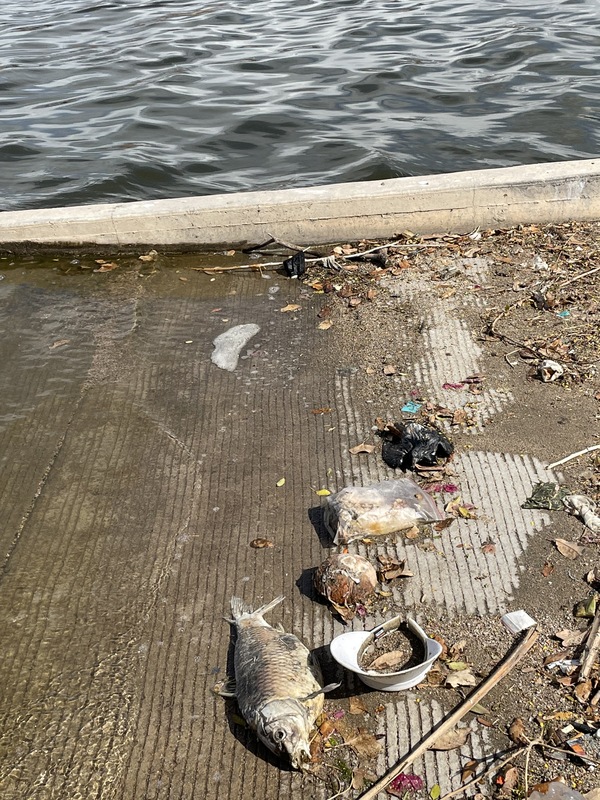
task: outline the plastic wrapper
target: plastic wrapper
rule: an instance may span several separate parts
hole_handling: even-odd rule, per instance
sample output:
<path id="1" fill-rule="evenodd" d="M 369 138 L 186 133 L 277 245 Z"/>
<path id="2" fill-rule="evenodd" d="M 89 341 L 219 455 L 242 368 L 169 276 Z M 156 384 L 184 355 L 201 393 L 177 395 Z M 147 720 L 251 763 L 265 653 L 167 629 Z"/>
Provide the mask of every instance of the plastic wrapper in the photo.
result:
<path id="1" fill-rule="evenodd" d="M 410 422 L 406 424 L 396 424 L 388 427 L 382 449 L 382 457 L 385 463 L 392 468 L 413 469 L 416 465 L 427 466 L 436 466 L 439 459 L 448 459 L 453 453 L 453 444 L 442 434 L 436 430 L 416 422 Z"/>
<path id="2" fill-rule="evenodd" d="M 365 487 L 347 487 L 328 497 L 325 512 L 325 523 L 336 544 L 345 544 L 359 538 L 389 534 L 411 528 L 418 524 L 436 522 L 444 519 L 444 515 L 437 506 L 431 496 L 415 482 L 407 478 L 386 481 Z"/>

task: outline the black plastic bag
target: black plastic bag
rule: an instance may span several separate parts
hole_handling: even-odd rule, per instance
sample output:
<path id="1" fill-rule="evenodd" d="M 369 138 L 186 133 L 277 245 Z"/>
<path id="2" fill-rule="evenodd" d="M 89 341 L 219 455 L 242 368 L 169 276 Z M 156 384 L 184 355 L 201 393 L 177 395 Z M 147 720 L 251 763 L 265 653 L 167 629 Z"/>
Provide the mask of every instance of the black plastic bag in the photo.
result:
<path id="1" fill-rule="evenodd" d="M 435 466 L 441 458 L 449 458 L 453 452 L 454 448 L 451 442 L 442 434 L 436 430 L 415 422 L 410 422 L 406 424 L 396 424 L 383 433 L 384 439 L 382 450 L 382 456 L 385 463 L 392 468 L 398 468 L 402 469 L 413 468 L 417 465 L 428 466 Z"/>
<path id="2" fill-rule="evenodd" d="M 287 276 L 291 278 L 300 278 L 306 271 L 306 261 L 304 251 L 300 251 L 284 261 L 282 266 Z"/>

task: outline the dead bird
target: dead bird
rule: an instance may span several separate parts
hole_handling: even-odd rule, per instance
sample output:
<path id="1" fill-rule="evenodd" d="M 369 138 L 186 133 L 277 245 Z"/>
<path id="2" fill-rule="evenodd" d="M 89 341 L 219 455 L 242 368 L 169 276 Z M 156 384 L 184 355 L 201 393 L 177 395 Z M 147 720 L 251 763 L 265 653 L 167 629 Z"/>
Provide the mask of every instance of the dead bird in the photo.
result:
<path id="1" fill-rule="evenodd" d="M 281 596 L 253 611 L 238 596 L 231 599 L 232 620 L 226 620 L 236 627 L 237 634 L 234 656 L 235 680 L 220 695 L 236 698 L 242 715 L 250 727 L 254 729 L 262 742 L 276 755 L 288 758 L 293 768 L 304 769 L 310 759 L 309 743 L 311 730 L 323 707 L 323 693 L 340 685 L 335 683 L 322 688 L 321 670 L 309 651 L 296 636 L 271 627 L 262 617 L 285 599 Z"/>

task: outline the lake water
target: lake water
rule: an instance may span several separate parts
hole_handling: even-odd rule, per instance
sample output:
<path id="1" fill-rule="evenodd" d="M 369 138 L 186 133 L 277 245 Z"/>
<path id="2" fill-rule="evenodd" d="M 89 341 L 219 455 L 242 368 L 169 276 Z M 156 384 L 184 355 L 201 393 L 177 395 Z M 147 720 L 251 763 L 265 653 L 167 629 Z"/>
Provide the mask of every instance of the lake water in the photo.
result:
<path id="1" fill-rule="evenodd" d="M 312 0 L 160 1 L 3 0 L 0 15 L 0 202 L 1 210 L 109 201 L 148 199 L 265 188 L 280 188 L 589 157 L 599 155 L 600 103 L 600 3 L 596 0 L 531 0 L 421 0 Z"/>

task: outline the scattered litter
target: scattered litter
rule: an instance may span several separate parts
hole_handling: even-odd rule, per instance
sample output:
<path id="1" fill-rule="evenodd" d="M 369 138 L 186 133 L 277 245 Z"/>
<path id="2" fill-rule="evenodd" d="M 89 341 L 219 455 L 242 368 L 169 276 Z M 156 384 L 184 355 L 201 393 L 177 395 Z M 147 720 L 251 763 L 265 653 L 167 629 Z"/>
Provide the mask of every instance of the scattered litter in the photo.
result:
<path id="1" fill-rule="evenodd" d="M 408 401 L 400 410 L 404 413 L 416 414 L 419 411 L 423 404 L 413 401 Z"/>
<path id="2" fill-rule="evenodd" d="M 356 455 L 361 453 L 365 453 L 370 454 L 375 450 L 375 445 L 367 444 L 363 442 L 353 447 L 349 448 L 349 452 L 353 455 Z"/>
<path id="3" fill-rule="evenodd" d="M 375 569 L 369 561 L 361 556 L 348 553 L 337 553 L 330 556 L 324 561 L 316 571 L 314 581 L 316 590 L 328 600 L 344 621 L 349 621 L 355 616 L 357 603 L 365 604 L 374 598 L 374 591 L 377 585 L 377 575 Z"/>
<path id="4" fill-rule="evenodd" d="M 454 449 L 452 444 L 445 436 L 434 429 L 415 422 L 399 423 L 388 425 L 382 434 L 384 438 L 382 457 L 385 463 L 392 468 L 413 468 L 417 465 L 428 466 L 437 466 L 439 457 L 448 459 L 452 454 Z"/>
<path id="5" fill-rule="evenodd" d="M 584 525 L 595 534 L 600 534 L 600 516 L 596 512 L 596 504 L 588 497 L 581 495 L 569 494 L 563 498 L 563 503 L 565 508 L 569 514 L 580 517 Z"/>
<path id="6" fill-rule="evenodd" d="M 151 250 L 146 254 L 138 256 L 138 260 L 145 262 L 151 262 L 156 260 L 158 256 L 158 252 L 155 250 Z"/>
<path id="7" fill-rule="evenodd" d="M 560 460 L 548 465 L 547 469 L 552 469 L 556 467 L 564 464 L 574 459 L 586 454 L 600 449 L 600 444 L 596 444 L 598 445 L 593 445 L 580 451 L 575 452 L 567 456 Z"/>
<path id="8" fill-rule="evenodd" d="M 299 251 L 289 258 L 283 261 L 282 267 L 289 278 L 300 278 L 306 271 L 306 258 L 303 251 Z"/>
<path id="9" fill-rule="evenodd" d="M 381 554 L 377 557 L 380 565 L 377 571 L 378 578 L 382 582 L 388 582 L 400 577 L 411 577 L 415 574 L 405 566 L 405 560 L 400 561 L 388 555 Z"/>
<path id="10" fill-rule="evenodd" d="M 538 375 L 543 382 L 553 382 L 564 376 L 564 367 L 559 362 L 549 359 L 545 359 L 538 365 Z"/>
<path id="11" fill-rule="evenodd" d="M 570 494 L 570 490 L 566 487 L 550 482 L 541 482 L 534 485 L 531 496 L 522 504 L 522 508 L 527 509 L 537 509 L 560 510 L 563 508 L 563 499 Z"/>
<path id="12" fill-rule="evenodd" d="M 443 520 L 444 516 L 428 493 L 408 477 L 393 481 L 385 481 L 365 487 L 346 487 L 329 498 L 325 510 L 325 524 L 334 539 L 335 544 L 344 544 L 363 537 L 383 535 L 412 528 L 419 523 L 429 523 Z"/>
<path id="13" fill-rule="evenodd" d="M 268 539 L 262 538 L 256 538 L 250 542 L 250 547 L 257 549 L 270 548 L 274 547 L 274 543 Z"/>
<path id="14" fill-rule="evenodd" d="M 557 316 L 561 318 L 566 318 L 570 316 L 570 310 L 569 312 L 568 308 L 557 313 Z"/>
<path id="15" fill-rule="evenodd" d="M 543 784 L 533 790 L 529 796 L 529 800 L 585 800 L 584 796 L 576 790 L 561 781 L 551 781 L 551 782 Z"/>
<path id="16" fill-rule="evenodd" d="M 250 340 L 254 336 L 260 331 L 260 326 L 250 323 L 235 326 L 220 334 L 213 340 L 214 350 L 211 356 L 211 360 L 215 365 L 224 370 L 232 372 L 236 369 L 240 353 L 242 349 Z"/>

